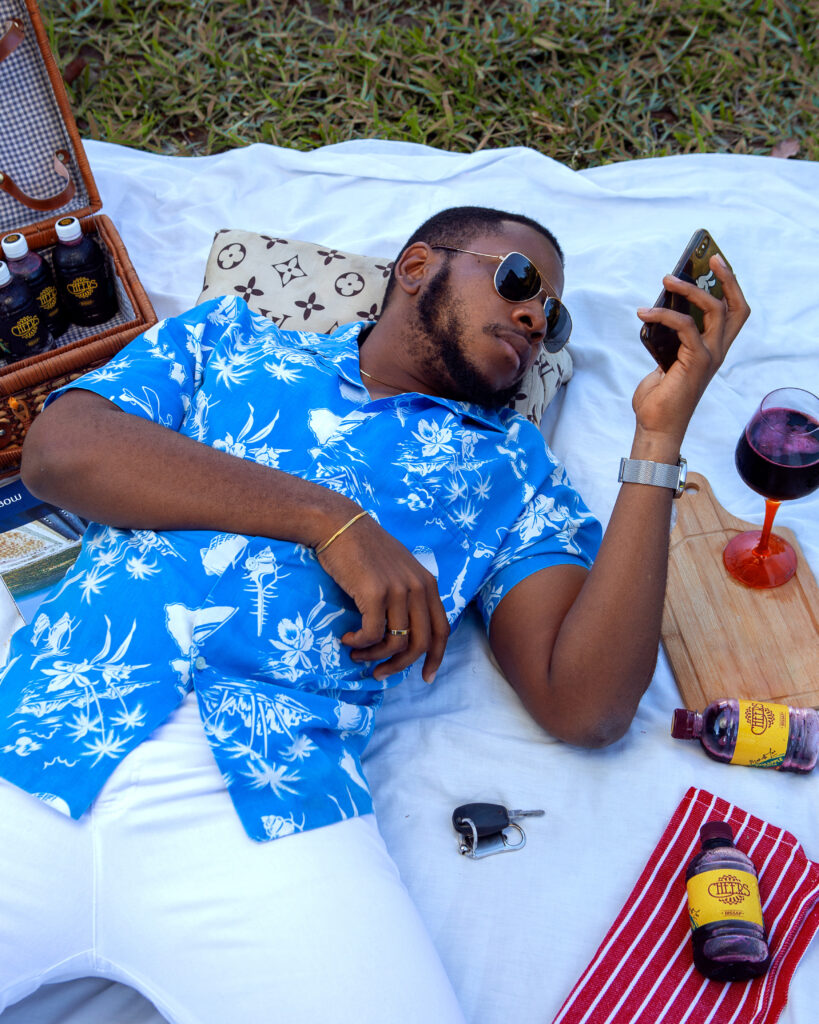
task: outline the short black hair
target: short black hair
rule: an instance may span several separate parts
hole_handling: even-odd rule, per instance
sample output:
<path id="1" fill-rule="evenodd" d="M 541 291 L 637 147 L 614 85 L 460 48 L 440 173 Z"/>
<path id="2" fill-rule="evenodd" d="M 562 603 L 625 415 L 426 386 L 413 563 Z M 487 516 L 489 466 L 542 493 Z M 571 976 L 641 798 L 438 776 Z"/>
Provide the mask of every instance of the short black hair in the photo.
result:
<path id="1" fill-rule="evenodd" d="M 422 223 L 403 245 L 392 267 L 384 295 L 381 313 L 385 309 L 395 286 L 395 266 L 402 253 L 409 247 L 419 241 L 466 248 L 476 236 L 485 232 L 500 229 L 504 222 L 514 222 L 528 227 L 542 235 L 555 249 L 563 266 L 565 262 L 561 247 L 552 232 L 530 217 L 486 207 L 470 206 L 445 208 Z"/>

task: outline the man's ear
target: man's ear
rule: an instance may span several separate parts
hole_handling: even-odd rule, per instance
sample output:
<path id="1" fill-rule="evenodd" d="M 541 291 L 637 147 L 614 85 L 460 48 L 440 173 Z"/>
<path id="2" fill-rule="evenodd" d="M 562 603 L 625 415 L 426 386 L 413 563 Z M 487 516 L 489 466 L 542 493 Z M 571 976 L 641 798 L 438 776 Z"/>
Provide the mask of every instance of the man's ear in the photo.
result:
<path id="1" fill-rule="evenodd" d="M 434 252 L 427 243 L 418 241 L 407 247 L 400 256 L 394 268 L 394 274 L 396 282 L 406 294 L 413 295 L 417 294 L 425 277 L 429 274 L 433 264 L 438 262 Z"/>

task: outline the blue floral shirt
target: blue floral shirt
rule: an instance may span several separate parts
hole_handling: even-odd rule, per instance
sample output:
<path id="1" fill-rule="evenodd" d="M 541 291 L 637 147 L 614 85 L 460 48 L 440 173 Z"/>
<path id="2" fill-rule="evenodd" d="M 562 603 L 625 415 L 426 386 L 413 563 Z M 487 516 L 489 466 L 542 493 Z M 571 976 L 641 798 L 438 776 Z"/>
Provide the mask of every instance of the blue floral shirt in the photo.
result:
<path id="1" fill-rule="evenodd" d="M 376 682 L 370 664 L 355 663 L 338 638 L 361 623 L 355 607 L 305 546 L 270 538 L 201 531 L 128 531 L 92 523 L 78 560 L 39 611 L 33 625 L 16 633 L 0 684 L 0 775 L 75 818 L 87 810 L 116 764 L 170 714 L 188 691 L 195 689 L 206 734 L 242 824 L 253 839 L 267 840 L 371 811 L 372 803 L 359 761 L 385 688 L 402 677 Z M 561 563 L 590 564 L 600 542 L 600 526 L 582 503 L 537 430 L 520 415 L 413 393 L 372 401 L 359 375 L 357 338 L 364 324 L 345 325 L 329 336 L 283 331 L 235 298 L 220 298 L 151 328 L 110 362 L 73 384 L 108 398 L 121 408 L 233 455 L 270 466 L 345 494 L 403 542 L 435 577 L 451 625 L 474 598 L 487 624 L 501 599 L 519 581 L 543 567 Z"/>

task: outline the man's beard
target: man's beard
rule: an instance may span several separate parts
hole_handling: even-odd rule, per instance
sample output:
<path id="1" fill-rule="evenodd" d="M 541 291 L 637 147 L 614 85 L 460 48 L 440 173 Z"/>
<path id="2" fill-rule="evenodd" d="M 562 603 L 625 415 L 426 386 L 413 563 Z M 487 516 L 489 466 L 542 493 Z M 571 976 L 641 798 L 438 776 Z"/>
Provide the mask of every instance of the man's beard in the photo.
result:
<path id="1" fill-rule="evenodd" d="M 480 371 L 469 358 L 469 341 L 457 313 L 460 304 L 450 289 L 450 266 L 445 263 L 431 281 L 417 302 L 419 356 L 424 370 L 448 382 L 444 396 L 470 402 L 492 409 L 503 408 L 519 393 L 520 377 L 511 386 L 498 390 Z M 486 333 L 493 334 L 491 328 L 486 328 Z"/>

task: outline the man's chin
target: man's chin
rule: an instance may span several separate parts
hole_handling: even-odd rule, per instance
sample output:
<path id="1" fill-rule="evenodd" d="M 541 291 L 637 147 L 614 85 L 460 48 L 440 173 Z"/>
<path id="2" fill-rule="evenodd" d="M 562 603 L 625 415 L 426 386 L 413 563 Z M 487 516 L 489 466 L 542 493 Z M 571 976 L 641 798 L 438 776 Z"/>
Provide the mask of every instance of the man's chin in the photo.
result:
<path id="1" fill-rule="evenodd" d="M 520 392 L 521 379 L 504 388 L 493 388 L 488 381 L 472 387 L 469 393 L 469 397 L 462 399 L 492 410 L 497 410 L 506 407 Z"/>
<path id="2" fill-rule="evenodd" d="M 512 386 L 495 393 L 495 401 L 488 407 L 496 410 L 502 408 L 509 406 L 512 401 L 520 394 L 520 380 Z"/>

